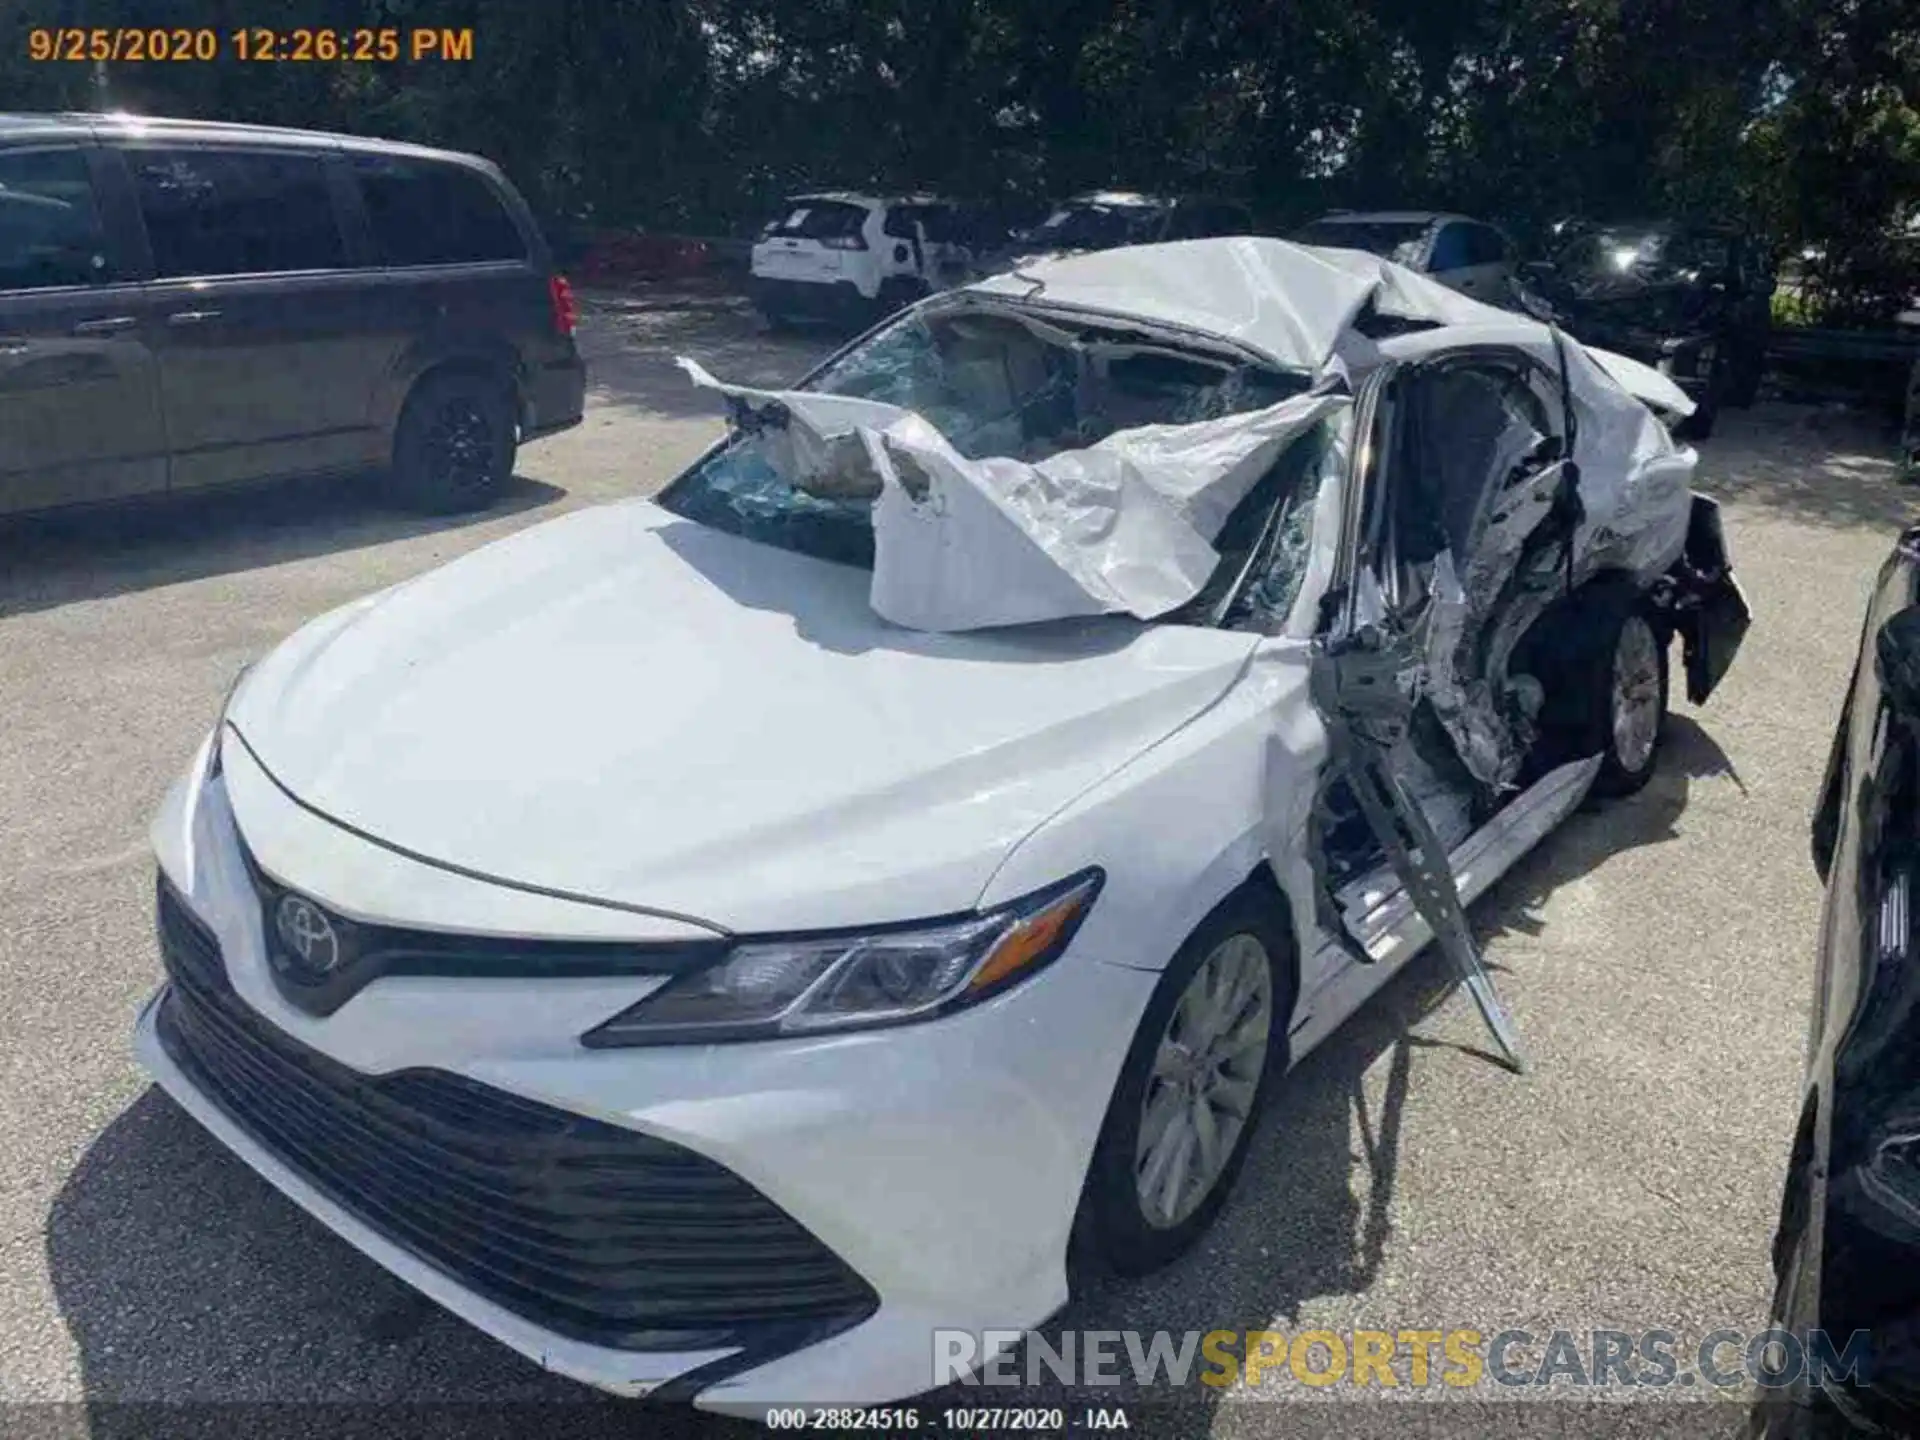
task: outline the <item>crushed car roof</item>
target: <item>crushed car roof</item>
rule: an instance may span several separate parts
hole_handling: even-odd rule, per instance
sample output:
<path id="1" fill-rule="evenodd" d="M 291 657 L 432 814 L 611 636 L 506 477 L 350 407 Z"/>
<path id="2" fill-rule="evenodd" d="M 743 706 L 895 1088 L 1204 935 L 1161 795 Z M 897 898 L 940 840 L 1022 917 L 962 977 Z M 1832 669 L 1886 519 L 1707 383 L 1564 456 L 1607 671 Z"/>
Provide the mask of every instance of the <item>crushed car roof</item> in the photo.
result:
<path id="1" fill-rule="evenodd" d="M 1366 252 L 1304 245 L 1268 237 L 1230 237 L 1137 246 L 1033 262 L 967 287 L 971 292 L 1157 322 L 1235 344 L 1283 368 L 1315 375 L 1326 368 L 1369 305 L 1382 317 L 1430 327 L 1487 327 L 1491 343 L 1510 343 L 1520 333 L 1536 343 L 1551 338 L 1548 325 L 1474 300 L 1409 269 Z M 1617 382 L 1645 403 L 1683 416 L 1694 408 L 1677 386 L 1648 367 L 1589 348 Z M 1464 343 L 1458 331 L 1449 343 Z"/>
<path id="2" fill-rule="evenodd" d="M 966 456 L 925 415 L 889 401 L 808 389 L 776 391 L 727 384 L 687 359 L 680 362 L 695 383 L 725 395 L 734 424 L 786 483 L 810 494 L 872 500 L 874 610 L 893 622 L 921 630 L 963 630 L 1118 611 L 1153 619 L 1197 595 L 1221 557 L 1212 545 L 1227 514 L 1285 449 L 1351 404 L 1351 380 L 1385 362 L 1481 344 L 1521 347 L 1561 373 L 1567 402 L 1581 415 L 1572 457 L 1582 470 L 1589 543 L 1622 544 L 1635 569 L 1683 529 L 1692 452 L 1676 450 L 1648 407 L 1691 408 L 1673 382 L 1642 365 L 1567 341 L 1546 324 L 1480 304 L 1376 256 L 1265 239 L 1231 238 L 1142 246 L 1032 265 L 927 303 L 945 314 L 974 300 L 1023 312 L 1043 329 L 1070 316 L 1105 333 L 1130 323 L 1222 343 L 1304 375 L 1313 383 L 1278 403 L 1197 420 L 1140 424 L 1026 460 L 1004 450 Z M 1377 340 L 1353 326 L 1368 309 L 1402 323 Z M 1058 329 L 1055 342 L 1069 350 L 1083 342 Z"/>

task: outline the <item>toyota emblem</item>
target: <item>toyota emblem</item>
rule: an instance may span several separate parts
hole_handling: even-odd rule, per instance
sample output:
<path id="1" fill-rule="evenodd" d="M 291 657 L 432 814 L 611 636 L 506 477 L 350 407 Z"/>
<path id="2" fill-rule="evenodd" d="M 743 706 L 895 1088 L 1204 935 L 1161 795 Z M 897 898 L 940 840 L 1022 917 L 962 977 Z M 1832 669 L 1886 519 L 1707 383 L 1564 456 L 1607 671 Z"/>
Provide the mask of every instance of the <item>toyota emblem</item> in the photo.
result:
<path id="1" fill-rule="evenodd" d="M 324 911 L 303 897 L 291 894 L 282 897 L 275 909 L 275 927 L 286 948 L 306 969 L 317 975 L 328 975 L 341 963 L 342 948 L 340 935 Z"/>

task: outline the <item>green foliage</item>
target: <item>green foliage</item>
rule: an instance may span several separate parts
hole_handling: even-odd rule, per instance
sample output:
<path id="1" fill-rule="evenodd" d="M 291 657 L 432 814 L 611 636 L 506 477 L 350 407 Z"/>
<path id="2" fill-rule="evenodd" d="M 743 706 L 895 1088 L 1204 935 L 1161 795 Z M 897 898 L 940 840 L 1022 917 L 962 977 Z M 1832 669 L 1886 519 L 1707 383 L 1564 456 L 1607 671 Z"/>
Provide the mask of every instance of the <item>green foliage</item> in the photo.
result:
<path id="1" fill-rule="evenodd" d="M 1907 259 L 1887 234 L 1920 214 L 1920 9 L 1904 0 L 1146 0 L 408 0 L 0 0 L 0 103 L 12 108 L 104 105 L 389 134 L 480 151 L 500 161 L 549 217 L 711 232 L 745 230 L 790 188 L 823 184 L 926 188 L 986 199 L 1035 199 L 1100 185 L 1237 193 L 1276 226 L 1335 205 L 1453 207 L 1504 222 L 1526 238 L 1559 216 L 1702 212 L 1760 221 L 1790 254 L 1812 249 L 1806 293 L 1825 312 L 1868 315 L 1897 302 Z M 25 62 L 27 25 L 272 26 L 472 26 L 478 51 L 472 64 L 69 66 Z"/>

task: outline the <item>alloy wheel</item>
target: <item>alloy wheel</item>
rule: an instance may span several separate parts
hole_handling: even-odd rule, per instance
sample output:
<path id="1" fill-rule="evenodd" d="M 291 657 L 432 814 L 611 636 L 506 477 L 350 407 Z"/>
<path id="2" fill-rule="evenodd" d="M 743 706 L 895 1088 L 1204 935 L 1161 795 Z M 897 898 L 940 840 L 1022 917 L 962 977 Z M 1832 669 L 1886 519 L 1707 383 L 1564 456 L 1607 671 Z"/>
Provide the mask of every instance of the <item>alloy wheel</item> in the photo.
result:
<path id="1" fill-rule="evenodd" d="M 1616 759 L 1622 768 L 1633 774 L 1643 770 L 1652 753 L 1659 728 L 1661 705 L 1658 646 L 1650 624 L 1641 615 L 1630 615 L 1621 627 L 1614 654 L 1611 703 L 1611 722 Z"/>
<path id="2" fill-rule="evenodd" d="M 1142 1215 L 1156 1229 L 1173 1229 L 1194 1213 L 1213 1190 L 1234 1153 L 1249 1118 L 1268 1057 L 1274 1019 L 1272 969 L 1266 949 L 1254 936 L 1241 932 L 1222 941 L 1197 968 L 1172 1011 L 1158 1045 L 1143 1100 L 1134 1160 L 1135 1185 Z"/>
<path id="3" fill-rule="evenodd" d="M 493 427 L 485 412 L 466 396 L 452 396 L 440 406 L 426 434 L 424 447 L 429 468 L 435 479 L 461 491 L 484 488 L 490 478 L 494 456 Z"/>

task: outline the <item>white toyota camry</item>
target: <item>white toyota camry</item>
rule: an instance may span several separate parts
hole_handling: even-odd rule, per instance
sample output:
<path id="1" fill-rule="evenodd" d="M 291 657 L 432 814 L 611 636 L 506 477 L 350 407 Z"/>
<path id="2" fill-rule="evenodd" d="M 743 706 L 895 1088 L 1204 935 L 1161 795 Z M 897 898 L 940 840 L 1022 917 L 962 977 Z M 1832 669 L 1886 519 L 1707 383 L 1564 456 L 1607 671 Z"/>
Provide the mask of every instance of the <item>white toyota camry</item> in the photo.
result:
<path id="1" fill-rule="evenodd" d="M 1724 674 L 1748 622 L 1717 523 L 1665 421 L 1691 407 L 1663 377 L 1360 253 L 1237 238 L 1142 247 L 1041 264 L 927 301 L 847 348 L 792 391 L 746 390 L 687 367 L 728 406 L 731 434 L 659 495 L 570 513 L 313 621 L 246 672 L 153 826 L 165 984 L 138 1018 L 138 1054 L 177 1102 L 297 1204 L 439 1303 L 544 1366 L 619 1393 L 673 1395 L 719 1411 L 898 1399 L 935 1382 L 934 1330 L 1021 1330 L 1064 1304 L 1070 1239 L 1126 1273 L 1161 1265 L 1197 1241 L 1229 1194 L 1263 1107 L 1284 1127 L 1283 1073 L 1436 935 L 1516 1064 L 1520 1042 L 1481 971 L 1459 911 L 1588 794 L 1633 790 L 1656 766 L 1674 642 L 1696 702 Z"/>

